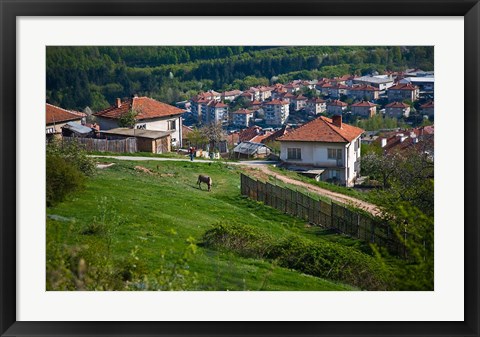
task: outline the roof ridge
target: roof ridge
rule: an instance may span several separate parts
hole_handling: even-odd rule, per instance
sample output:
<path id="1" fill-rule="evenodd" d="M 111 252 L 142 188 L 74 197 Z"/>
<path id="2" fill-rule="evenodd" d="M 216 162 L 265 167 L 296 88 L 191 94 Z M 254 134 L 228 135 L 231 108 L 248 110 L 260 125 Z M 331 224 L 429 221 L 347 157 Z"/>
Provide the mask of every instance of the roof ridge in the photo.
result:
<path id="1" fill-rule="evenodd" d="M 346 141 L 349 142 L 351 142 L 340 133 L 335 129 L 333 127 L 333 121 L 334 120 L 330 119 L 331 122 L 327 121 L 329 120 L 324 120 L 328 118 L 327 117 L 321 116 L 320 117 L 325 124 L 342 138 Z"/>

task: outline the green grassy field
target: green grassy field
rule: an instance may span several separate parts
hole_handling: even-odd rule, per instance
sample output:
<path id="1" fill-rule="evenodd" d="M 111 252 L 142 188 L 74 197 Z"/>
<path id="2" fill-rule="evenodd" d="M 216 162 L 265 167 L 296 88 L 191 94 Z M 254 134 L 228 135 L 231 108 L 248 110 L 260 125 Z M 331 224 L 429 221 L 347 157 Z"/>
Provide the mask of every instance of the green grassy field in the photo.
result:
<path id="1" fill-rule="evenodd" d="M 252 226 L 276 240 L 281 240 L 293 235 L 310 240 L 316 244 L 349 249 L 358 254 L 367 256 L 369 249 L 360 242 L 313 227 L 300 220 L 283 214 L 273 209 L 240 196 L 240 175 L 242 168 L 220 163 L 172 162 L 145 161 L 131 162 L 108 159 L 116 164 L 100 171 L 88 181 L 85 189 L 73 195 L 64 202 L 47 209 L 47 289 L 123 290 L 126 283 L 130 285 L 128 290 L 158 289 L 181 290 L 356 290 L 357 288 L 340 282 L 307 275 L 295 270 L 280 267 L 276 260 L 246 257 L 227 249 L 212 249 L 203 244 L 202 239 L 206 231 L 218 224 L 235 224 Z M 207 174 L 213 178 L 212 192 L 207 192 L 204 184 L 201 191 L 196 184 L 198 174 Z M 150 169 L 152 173 L 146 173 L 134 169 L 137 164 Z"/>

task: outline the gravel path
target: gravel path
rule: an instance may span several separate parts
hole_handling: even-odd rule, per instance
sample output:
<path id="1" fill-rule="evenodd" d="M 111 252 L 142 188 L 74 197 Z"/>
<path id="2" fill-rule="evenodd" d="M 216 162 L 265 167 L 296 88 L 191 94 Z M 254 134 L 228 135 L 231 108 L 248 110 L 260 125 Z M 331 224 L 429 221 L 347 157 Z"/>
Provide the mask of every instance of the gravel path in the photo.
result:
<path id="1" fill-rule="evenodd" d="M 272 176 L 281 181 L 290 184 L 303 187 L 314 193 L 327 197 L 340 203 L 350 205 L 357 208 L 362 209 L 374 215 L 380 214 L 379 208 L 375 205 L 356 198 L 332 191 L 316 186 L 297 180 L 291 178 L 270 170 L 268 166 L 276 163 L 277 162 L 265 161 L 259 161 L 223 162 L 233 165 L 238 165 L 247 166 L 251 168 L 256 168 L 266 175 Z M 119 156 L 118 156 L 91 156 L 97 158 L 112 159 L 134 161 L 191 161 L 188 159 L 167 158 L 151 157 Z M 202 163 L 219 162 L 214 160 L 193 160 L 197 163 Z"/>

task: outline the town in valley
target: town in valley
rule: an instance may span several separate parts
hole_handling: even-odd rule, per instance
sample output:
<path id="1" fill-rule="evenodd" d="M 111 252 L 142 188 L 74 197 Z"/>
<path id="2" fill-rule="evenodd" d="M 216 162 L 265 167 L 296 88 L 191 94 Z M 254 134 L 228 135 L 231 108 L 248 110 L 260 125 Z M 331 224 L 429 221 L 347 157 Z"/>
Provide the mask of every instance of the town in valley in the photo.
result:
<path id="1" fill-rule="evenodd" d="M 433 290 L 434 73 L 432 47 L 406 46 L 378 47 L 202 47 L 47 47 L 46 139 L 47 177 L 47 290 Z"/>

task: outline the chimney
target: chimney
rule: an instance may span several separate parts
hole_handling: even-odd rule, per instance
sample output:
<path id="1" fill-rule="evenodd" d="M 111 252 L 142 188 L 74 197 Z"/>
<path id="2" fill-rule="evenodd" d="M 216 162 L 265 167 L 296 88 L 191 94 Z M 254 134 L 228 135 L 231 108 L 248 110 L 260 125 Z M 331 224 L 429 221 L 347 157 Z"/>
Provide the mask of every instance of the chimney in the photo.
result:
<path id="1" fill-rule="evenodd" d="M 342 128 L 342 116 L 340 115 L 334 115 L 332 118 L 332 123 L 336 126 L 340 128 Z"/>
<path id="2" fill-rule="evenodd" d="M 116 103 L 115 105 L 118 109 L 121 105 L 121 99 L 120 98 L 116 98 Z"/>
<path id="3" fill-rule="evenodd" d="M 387 139 L 386 138 L 382 138 L 381 141 L 381 146 L 382 148 L 386 146 L 387 143 Z"/>

